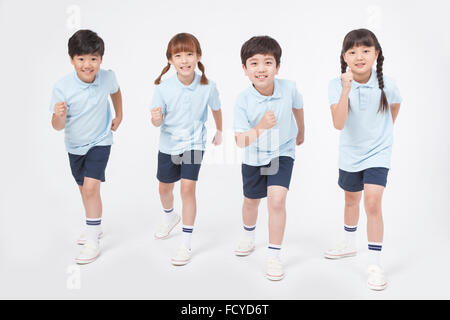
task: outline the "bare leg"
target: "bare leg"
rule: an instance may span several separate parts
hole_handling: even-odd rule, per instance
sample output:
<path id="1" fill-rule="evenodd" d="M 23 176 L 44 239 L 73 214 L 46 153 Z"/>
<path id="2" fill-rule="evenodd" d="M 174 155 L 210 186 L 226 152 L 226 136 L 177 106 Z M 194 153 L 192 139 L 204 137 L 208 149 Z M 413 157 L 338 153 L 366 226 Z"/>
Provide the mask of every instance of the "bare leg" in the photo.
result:
<path id="1" fill-rule="evenodd" d="M 365 209 L 367 217 L 367 234 L 369 242 L 374 242 L 383 243 L 383 235 L 384 227 L 382 215 L 382 196 L 385 188 L 382 186 L 370 184 L 364 184 L 364 201 Z"/>
<path id="2" fill-rule="evenodd" d="M 173 191 L 175 183 L 166 183 L 160 182 L 159 185 L 159 191 L 161 203 L 164 209 L 169 209 L 173 208 L 174 202 L 174 200 Z"/>
<path id="3" fill-rule="evenodd" d="M 258 209 L 260 201 L 260 199 L 252 199 L 245 197 L 244 196 L 244 200 L 242 208 L 242 216 L 244 225 L 251 226 L 252 226 L 256 225 L 258 213 Z"/>
<path id="4" fill-rule="evenodd" d="M 101 181 L 93 178 L 85 177 L 83 186 L 79 186 L 86 214 L 86 218 L 93 219 L 102 218 L 102 203 L 100 193 L 100 187 Z"/>
<path id="5" fill-rule="evenodd" d="M 284 187 L 280 186 L 268 186 L 268 197 L 269 225 L 269 243 L 277 245 L 281 245 L 283 240 L 284 233 L 286 221 L 286 206 L 285 206 L 288 189 Z"/>
<path id="6" fill-rule="evenodd" d="M 358 223 L 359 217 L 359 213 L 360 201 L 362 197 L 362 191 L 358 192 L 351 192 L 345 191 L 345 201 L 344 220 L 344 224 L 350 226 L 356 226 Z"/>
<path id="7" fill-rule="evenodd" d="M 193 226 L 195 222 L 196 214 L 196 181 L 187 179 L 181 179 L 181 187 L 182 209 L 182 218 L 183 224 L 189 226 Z"/>

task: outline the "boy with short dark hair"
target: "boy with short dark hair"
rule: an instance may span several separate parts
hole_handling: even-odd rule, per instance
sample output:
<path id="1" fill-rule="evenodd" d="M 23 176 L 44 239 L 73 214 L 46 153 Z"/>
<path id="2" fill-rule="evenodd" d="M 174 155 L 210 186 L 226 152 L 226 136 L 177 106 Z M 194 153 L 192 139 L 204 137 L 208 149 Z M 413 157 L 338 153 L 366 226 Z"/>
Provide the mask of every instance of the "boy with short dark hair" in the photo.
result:
<path id="1" fill-rule="evenodd" d="M 102 234 L 101 228 L 102 206 L 100 194 L 100 183 L 105 181 L 105 171 L 113 141 L 112 131 L 116 131 L 122 120 L 122 99 L 120 89 L 113 71 L 100 69 L 104 52 L 104 42 L 95 32 L 88 30 L 79 30 L 69 39 L 68 48 L 70 59 L 75 71 L 58 81 L 53 88 L 50 109 L 52 116 L 51 122 L 54 130 L 65 130 L 65 143 L 69 158 L 72 174 L 79 187 L 86 213 L 86 230 L 77 242 L 84 245 L 81 251 L 75 260 L 79 264 L 86 264 L 94 261 L 100 255 L 99 239 Z M 107 95 L 110 95 L 115 111 L 115 119 L 112 115 Z"/>
<path id="2" fill-rule="evenodd" d="M 242 210 L 244 229 L 244 234 L 235 251 L 236 256 L 247 256 L 255 249 L 255 229 L 260 199 L 267 197 L 269 216 L 269 235 L 268 256 L 266 264 L 266 277 L 270 280 L 281 280 L 284 276 L 283 266 L 279 258 L 284 232 L 286 219 L 286 211 L 285 204 L 295 157 L 295 146 L 303 143 L 304 133 L 303 101 L 301 95 L 296 88 L 295 82 L 287 80 L 275 79 L 280 67 L 281 48 L 275 40 L 267 36 L 258 36 L 246 41 L 241 49 L 242 66 L 252 85 L 240 94 L 235 105 L 234 116 L 234 127 L 236 142 L 239 147 L 244 148 L 242 171 L 244 195 L 244 201 Z"/>

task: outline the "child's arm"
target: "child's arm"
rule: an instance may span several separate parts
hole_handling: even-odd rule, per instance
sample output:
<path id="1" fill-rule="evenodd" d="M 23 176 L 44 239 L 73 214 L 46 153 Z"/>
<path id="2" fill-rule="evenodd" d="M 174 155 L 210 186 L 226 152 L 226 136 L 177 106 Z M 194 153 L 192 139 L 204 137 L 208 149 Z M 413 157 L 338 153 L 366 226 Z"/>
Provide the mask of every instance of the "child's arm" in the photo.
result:
<path id="1" fill-rule="evenodd" d="M 348 108 L 349 106 L 348 102 L 352 84 L 353 79 L 353 75 L 350 67 L 347 72 L 342 74 L 341 78 L 342 82 L 342 91 L 340 99 L 338 103 L 331 106 L 332 116 L 334 127 L 339 130 L 343 129 L 345 125 L 348 112 Z"/>
<path id="2" fill-rule="evenodd" d="M 120 88 L 119 88 L 116 93 L 110 95 L 114 107 L 115 113 L 115 117 L 112 121 L 112 123 L 111 130 L 116 131 L 119 126 L 121 122 L 123 117 L 122 108 L 122 97 L 121 93 Z"/>
<path id="3" fill-rule="evenodd" d="M 54 108 L 54 112 L 52 116 L 52 120 L 51 122 L 54 129 L 59 131 L 65 128 L 65 124 L 67 115 L 67 104 L 64 102 L 60 102 L 55 104 Z"/>
<path id="4" fill-rule="evenodd" d="M 398 115 L 400 107 L 400 103 L 395 103 L 390 105 L 391 111 L 393 122 L 394 124 L 395 122 L 395 121 Z"/>
<path id="5" fill-rule="evenodd" d="M 212 110 L 212 112 L 216 126 L 216 130 L 217 130 L 212 142 L 216 146 L 221 144 L 222 142 L 222 114 L 221 109 L 217 110 Z"/>
<path id="6" fill-rule="evenodd" d="M 248 131 L 240 133 L 235 133 L 235 140 L 238 147 L 244 148 L 255 142 L 263 132 L 264 130 L 268 130 L 276 125 L 276 118 L 273 111 L 267 111 L 259 123 L 253 128 Z"/>
<path id="7" fill-rule="evenodd" d="M 298 130 L 298 132 L 296 140 L 296 145 L 301 145 L 304 141 L 305 126 L 304 125 L 304 113 L 303 108 L 300 109 L 292 108 L 293 114 L 297 124 Z"/>

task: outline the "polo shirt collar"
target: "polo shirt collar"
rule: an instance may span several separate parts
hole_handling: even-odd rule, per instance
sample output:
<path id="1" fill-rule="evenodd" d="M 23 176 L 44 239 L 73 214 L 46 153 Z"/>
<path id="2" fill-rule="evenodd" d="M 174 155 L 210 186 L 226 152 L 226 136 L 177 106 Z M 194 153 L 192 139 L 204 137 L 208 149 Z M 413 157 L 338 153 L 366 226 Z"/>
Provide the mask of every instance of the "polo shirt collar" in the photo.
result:
<path id="1" fill-rule="evenodd" d="M 357 89 L 361 87 L 366 88 L 371 88 L 378 87 L 378 80 L 377 76 L 376 71 L 375 69 L 372 69 L 371 75 L 367 83 L 362 84 L 355 81 L 353 81 L 354 88 Z"/>
<path id="2" fill-rule="evenodd" d="M 194 79 L 190 85 L 184 85 L 178 78 L 177 74 L 175 74 L 175 78 L 177 83 L 183 88 L 187 89 L 191 91 L 193 91 L 197 88 L 198 84 L 200 81 L 200 77 L 195 71 L 194 73 Z"/>
<path id="3" fill-rule="evenodd" d="M 278 99 L 281 98 L 281 90 L 279 87 L 279 83 L 277 79 L 274 79 L 274 91 L 272 95 L 270 96 L 265 96 L 259 93 L 256 89 L 252 83 L 252 85 L 250 88 L 250 89 L 252 93 L 256 98 L 257 102 L 262 102 L 274 99 Z"/>
<path id="4" fill-rule="evenodd" d="M 100 70 L 98 71 L 96 75 L 94 80 L 95 81 L 91 83 L 87 83 L 81 80 L 78 76 L 77 72 L 75 70 L 74 74 L 74 77 L 76 81 L 83 89 L 86 88 L 93 86 L 98 86 L 99 84 L 99 76 Z"/>

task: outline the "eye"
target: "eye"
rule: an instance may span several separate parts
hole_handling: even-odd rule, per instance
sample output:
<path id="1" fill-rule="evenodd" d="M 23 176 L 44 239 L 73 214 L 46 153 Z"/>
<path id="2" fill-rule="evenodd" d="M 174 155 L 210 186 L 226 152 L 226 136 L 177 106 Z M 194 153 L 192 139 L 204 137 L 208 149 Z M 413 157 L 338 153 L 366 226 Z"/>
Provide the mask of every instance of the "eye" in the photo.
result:
<path id="1" fill-rule="evenodd" d="M 193 56 L 193 53 L 188 53 L 188 56 Z"/>
<path id="2" fill-rule="evenodd" d="M 267 61 L 266 63 L 267 65 L 271 65 L 274 63 L 271 61 Z"/>

